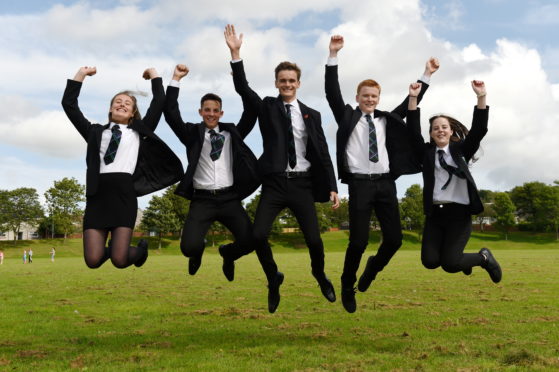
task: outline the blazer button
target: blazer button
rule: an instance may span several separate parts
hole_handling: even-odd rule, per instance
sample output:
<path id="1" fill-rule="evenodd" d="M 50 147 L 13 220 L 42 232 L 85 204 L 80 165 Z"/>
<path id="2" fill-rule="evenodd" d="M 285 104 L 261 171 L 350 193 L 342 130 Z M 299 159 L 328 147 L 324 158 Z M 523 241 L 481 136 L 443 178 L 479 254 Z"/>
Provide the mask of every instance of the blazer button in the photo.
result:
<path id="1" fill-rule="evenodd" d="M 443 204 L 439 204 L 439 207 L 442 208 L 443 208 Z"/>

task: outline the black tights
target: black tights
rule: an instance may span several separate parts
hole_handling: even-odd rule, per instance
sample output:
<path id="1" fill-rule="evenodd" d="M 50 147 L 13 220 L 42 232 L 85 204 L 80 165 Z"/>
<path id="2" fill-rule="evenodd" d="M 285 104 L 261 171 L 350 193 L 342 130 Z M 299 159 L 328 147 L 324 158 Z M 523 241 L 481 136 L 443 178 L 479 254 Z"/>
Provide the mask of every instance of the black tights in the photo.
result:
<path id="1" fill-rule="evenodd" d="M 135 262 L 142 256 L 143 252 L 135 246 L 130 246 L 133 230 L 128 227 L 117 227 L 110 230 L 102 229 L 86 229 L 83 234 L 84 252 L 84 257 L 86 264 L 89 268 L 99 268 L 109 257 L 114 266 L 118 268 L 125 268 L 131 265 Z M 105 246 L 109 231 L 111 232 L 111 238 L 109 246 Z"/>

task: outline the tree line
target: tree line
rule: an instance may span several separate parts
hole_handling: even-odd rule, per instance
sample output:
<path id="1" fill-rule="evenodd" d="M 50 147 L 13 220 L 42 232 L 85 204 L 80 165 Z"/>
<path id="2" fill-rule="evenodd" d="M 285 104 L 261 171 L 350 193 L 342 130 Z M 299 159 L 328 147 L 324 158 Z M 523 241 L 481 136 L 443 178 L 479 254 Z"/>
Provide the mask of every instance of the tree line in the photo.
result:
<path id="1" fill-rule="evenodd" d="M 60 236 L 66 237 L 70 234 L 81 231 L 82 206 L 85 199 L 85 187 L 73 178 L 64 178 L 58 181 L 44 193 L 46 204 L 42 206 L 35 188 L 19 188 L 12 190 L 0 190 L 0 232 L 10 231 L 14 233 L 14 241 L 24 225 L 37 228 L 39 235 L 45 238 Z M 548 185 L 541 182 L 529 182 L 505 192 L 498 192 L 487 190 L 480 190 L 480 196 L 485 207 L 484 212 L 473 217 L 482 230 L 488 221 L 508 239 L 509 232 L 514 228 L 527 231 L 553 231 L 559 241 L 559 181 L 555 181 L 553 185 Z M 140 230 L 157 234 L 160 246 L 162 236 L 172 233 L 180 233 L 189 209 L 189 201 L 174 194 L 176 185 L 166 189 L 162 195 L 153 195 L 144 211 L 140 226 Z M 417 231 L 421 233 L 424 221 L 421 185 L 415 184 L 407 189 L 400 203 L 400 212 L 403 228 Z M 347 198 L 342 198 L 339 209 L 332 210 L 328 203 L 317 203 L 316 207 L 320 229 L 324 232 L 331 228 L 348 228 L 349 203 Z M 286 208 L 275 220 L 271 234 L 278 234 L 285 229 L 297 228 L 298 224 L 294 215 Z M 254 220 L 260 193 L 244 204 L 249 216 Z M 215 236 L 229 233 L 222 225 L 216 222 L 210 228 L 209 240 Z M 371 219 L 371 227 L 375 228 L 378 223 L 373 212 Z"/>

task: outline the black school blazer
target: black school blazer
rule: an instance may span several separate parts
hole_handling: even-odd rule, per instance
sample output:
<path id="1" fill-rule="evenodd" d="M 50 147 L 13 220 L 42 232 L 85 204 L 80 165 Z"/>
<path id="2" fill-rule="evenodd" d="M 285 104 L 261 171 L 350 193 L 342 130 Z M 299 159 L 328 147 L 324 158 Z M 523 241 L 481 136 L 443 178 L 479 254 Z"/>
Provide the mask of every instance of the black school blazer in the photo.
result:
<path id="1" fill-rule="evenodd" d="M 154 133 L 162 114 L 165 97 L 161 78 L 151 79 L 153 97 L 150 106 L 142 120 L 133 120 L 129 127 L 139 133 L 140 143 L 137 165 L 133 175 L 132 174 L 136 196 L 142 196 L 167 187 L 179 181 L 183 173 L 183 169 L 180 160 L 166 144 Z M 87 166 L 86 181 L 86 196 L 92 196 L 97 192 L 99 181 L 100 160 L 99 151 L 103 131 L 111 125 L 93 124 L 84 117 L 78 105 L 78 97 L 82 86 L 81 82 L 68 79 L 62 100 L 62 106 L 69 119 L 87 143 L 87 151 L 86 162 Z"/>
<path id="2" fill-rule="evenodd" d="M 231 136 L 233 168 L 233 189 L 241 200 L 251 195 L 260 185 L 260 180 L 257 170 L 257 159 L 248 146 L 242 140 L 248 135 L 255 125 L 257 118 L 256 112 L 247 107 L 247 98 L 241 94 L 244 110 L 240 120 L 238 124 L 228 123 L 219 123 L 220 130 L 228 131 Z M 186 148 L 188 163 L 187 169 L 175 193 L 188 199 L 192 199 L 193 193 L 193 178 L 197 168 L 203 146 L 206 126 L 202 123 L 195 123 L 183 122 L 178 104 L 179 87 L 168 86 L 164 113 L 165 119 L 173 131 Z"/>
<path id="3" fill-rule="evenodd" d="M 466 138 L 462 141 L 449 143 L 449 150 L 452 157 L 459 169 L 463 171 L 466 176 L 468 193 L 470 201 L 469 210 L 472 215 L 480 213 L 484 210 L 475 182 L 469 170 L 468 163 L 479 148 L 481 142 L 488 130 L 488 118 L 489 106 L 485 109 L 479 109 L 475 106 L 471 128 Z M 433 200 L 433 192 L 435 180 L 435 162 L 436 144 L 426 143 L 421 135 L 420 122 L 420 108 L 408 111 L 408 127 L 414 139 L 414 146 L 416 154 L 422 165 L 422 172 L 424 183 L 423 196 L 424 214 L 431 215 Z"/>
<path id="4" fill-rule="evenodd" d="M 257 112 L 260 130 L 263 141 L 263 153 L 258 160 L 258 167 L 261 177 L 275 173 L 285 172 L 287 164 L 287 132 L 288 120 L 281 96 L 260 98 L 250 87 L 246 79 L 242 62 L 232 63 L 233 75 L 238 77 L 235 81 L 235 87 L 239 93 L 247 97 L 250 107 Z M 298 101 L 308 136 L 306 158 L 311 164 L 310 170 L 312 179 L 313 197 L 316 202 L 326 202 L 330 200 L 330 191 L 337 191 L 336 179 L 325 136 L 322 128 L 320 113 Z"/>
<path id="5" fill-rule="evenodd" d="M 403 120 L 407 112 L 408 96 L 400 105 L 390 112 L 386 111 L 375 110 L 375 116 L 386 117 L 386 145 L 390 166 L 390 173 L 393 179 L 397 179 L 401 175 L 419 173 L 421 169 L 413 151 L 413 143 L 410 135 Z M 348 169 L 346 151 L 347 143 L 355 127 L 362 115 L 361 110 L 344 103 L 338 80 L 338 65 L 331 66 L 327 65 L 325 71 L 325 91 L 327 100 L 338 125 L 338 130 L 336 136 L 336 148 L 338 175 L 342 183 L 347 183 L 349 174 Z M 423 84 L 417 101 L 421 100 L 429 85 L 423 82 L 417 81 Z"/>

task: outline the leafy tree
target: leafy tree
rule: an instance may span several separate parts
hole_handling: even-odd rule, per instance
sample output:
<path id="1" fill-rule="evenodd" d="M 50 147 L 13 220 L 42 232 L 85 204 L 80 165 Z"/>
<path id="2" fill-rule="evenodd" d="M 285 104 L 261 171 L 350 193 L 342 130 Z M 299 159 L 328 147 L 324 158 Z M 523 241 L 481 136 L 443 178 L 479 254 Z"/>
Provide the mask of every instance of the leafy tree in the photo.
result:
<path id="1" fill-rule="evenodd" d="M 190 205 L 190 201 L 180 196 L 175 194 L 175 192 L 177 185 L 172 185 L 166 189 L 163 195 L 163 198 L 167 199 L 171 202 L 173 211 L 176 216 L 181 223 L 181 227 L 177 230 L 182 234 L 182 229 L 184 225 L 184 221 L 185 221 L 188 214 Z"/>
<path id="2" fill-rule="evenodd" d="M 484 225 L 486 224 L 487 218 L 494 218 L 495 216 L 495 212 L 493 206 L 493 201 L 491 202 L 483 202 L 483 204 L 484 210 L 480 213 L 473 217 L 476 223 L 479 224 L 481 232 L 485 231 L 484 230 Z"/>
<path id="3" fill-rule="evenodd" d="M 75 178 L 64 178 L 59 181 L 54 181 L 54 186 L 50 188 L 44 193 L 48 209 L 50 213 L 52 227 L 56 225 L 56 229 L 64 235 L 65 240 L 68 234 L 74 232 L 77 228 L 77 224 L 82 213 L 79 203 L 85 201 L 85 187 L 79 183 Z"/>
<path id="4" fill-rule="evenodd" d="M 340 198 L 340 206 L 336 209 L 331 209 L 330 204 L 328 208 L 328 213 L 331 225 L 331 227 L 340 227 L 344 223 L 349 221 L 349 204 L 348 199 L 348 197 Z"/>
<path id="5" fill-rule="evenodd" d="M 153 196 L 143 214 L 141 224 L 141 229 L 145 231 L 155 231 L 158 235 L 158 248 L 161 248 L 162 235 L 172 232 L 180 230 L 182 224 L 173 210 L 173 205 L 171 201 L 163 196 Z"/>
<path id="6" fill-rule="evenodd" d="M 505 239 L 508 240 L 508 233 L 512 227 L 516 224 L 515 217 L 514 213 L 516 209 L 508 193 L 500 192 L 494 194 L 494 201 L 493 208 L 495 212 L 495 217 L 496 219 L 495 226 L 497 229 L 505 234 Z"/>
<path id="7" fill-rule="evenodd" d="M 534 231 L 557 230 L 556 226 L 559 225 L 559 205 L 559 195 L 557 195 L 558 186 L 549 186 L 540 182 L 530 182 L 520 186 L 515 187 L 511 192 L 511 198 L 517 209 L 517 213 L 519 217 L 525 220 Z"/>
<path id="8" fill-rule="evenodd" d="M 23 223 L 33 227 L 43 215 L 43 211 L 39 202 L 37 191 L 33 188 L 20 188 L 8 191 L 0 191 L 0 222 L 2 225 L 2 230 L 6 229 L 14 232 L 14 245 L 16 242 L 18 234 L 21 230 Z"/>
<path id="9" fill-rule="evenodd" d="M 404 197 L 401 202 L 401 217 L 403 220 L 403 226 L 409 226 L 413 229 L 417 230 L 420 237 L 421 237 L 424 221 L 423 201 L 422 194 L 422 187 L 418 184 L 413 184 L 407 189 Z"/>

